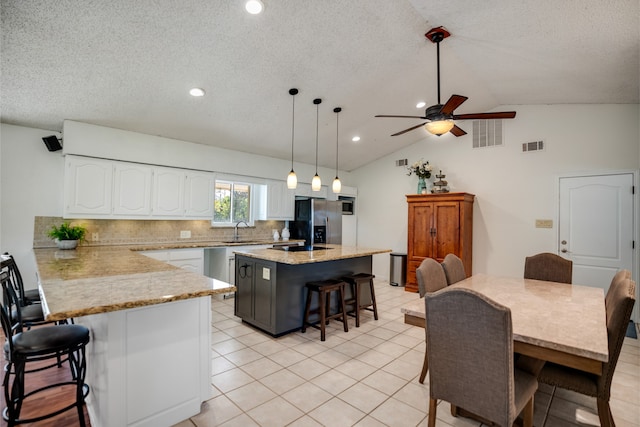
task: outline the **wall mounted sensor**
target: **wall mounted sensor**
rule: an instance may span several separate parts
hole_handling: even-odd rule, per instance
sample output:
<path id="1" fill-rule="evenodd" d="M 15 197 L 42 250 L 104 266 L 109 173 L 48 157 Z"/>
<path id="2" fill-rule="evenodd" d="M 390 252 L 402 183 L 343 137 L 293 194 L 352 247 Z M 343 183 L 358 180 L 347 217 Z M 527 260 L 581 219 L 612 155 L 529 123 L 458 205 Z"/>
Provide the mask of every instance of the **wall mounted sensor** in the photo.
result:
<path id="1" fill-rule="evenodd" d="M 46 146 L 48 150 L 52 152 L 61 150 L 62 148 L 61 141 L 63 140 L 58 138 L 54 135 L 50 135 L 50 136 L 43 137 L 42 139 Z"/>

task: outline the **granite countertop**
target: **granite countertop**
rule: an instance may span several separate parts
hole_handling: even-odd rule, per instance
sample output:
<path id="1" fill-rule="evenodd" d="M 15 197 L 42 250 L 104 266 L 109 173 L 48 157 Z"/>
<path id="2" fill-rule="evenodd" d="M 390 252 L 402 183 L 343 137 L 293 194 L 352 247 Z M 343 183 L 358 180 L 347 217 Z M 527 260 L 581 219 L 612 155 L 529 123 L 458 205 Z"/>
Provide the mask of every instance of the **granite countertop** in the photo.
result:
<path id="1" fill-rule="evenodd" d="M 608 346 L 606 326 L 606 317 L 603 290 L 599 288 L 527 279 L 495 276 L 478 274 L 450 286 L 473 289 L 506 306 L 511 309 L 514 340 L 590 358 L 599 361 L 606 362 L 608 358 Z M 424 299 L 417 299 L 400 308 L 402 313 L 425 319 L 425 306 Z"/>
<path id="2" fill-rule="evenodd" d="M 315 247 L 325 247 L 328 249 L 320 250 L 293 252 L 270 249 L 240 250 L 234 252 L 237 254 L 268 261 L 286 264 L 303 264 L 314 263 L 367 256 L 378 254 L 391 252 L 391 249 L 381 249 L 353 246 L 331 245 L 327 244 L 320 245 L 316 244 Z"/>
<path id="3" fill-rule="evenodd" d="M 227 247 L 261 245 L 288 245 L 292 244 L 303 243 L 305 240 L 291 239 L 287 241 L 282 240 L 264 239 L 248 239 L 246 240 L 212 241 L 200 241 L 178 242 L 152 243 L 148 244 L 132 245 L 127 246 L 130 250 L 137 251 L 162 250 L 198 248 L 206 248 Z"/>
<path id="4" fill-rule="evenodd" d="M 44 314 L 47 320 L 62 320 L 68 318 L 133 308 L 236 291 L 235 287 L 229 284 L 175 267 L 137 253 L 128 247 L 102 246 L 104 247 L 80 247 L 76 250 L 42 249 L 34 249 Z"/>

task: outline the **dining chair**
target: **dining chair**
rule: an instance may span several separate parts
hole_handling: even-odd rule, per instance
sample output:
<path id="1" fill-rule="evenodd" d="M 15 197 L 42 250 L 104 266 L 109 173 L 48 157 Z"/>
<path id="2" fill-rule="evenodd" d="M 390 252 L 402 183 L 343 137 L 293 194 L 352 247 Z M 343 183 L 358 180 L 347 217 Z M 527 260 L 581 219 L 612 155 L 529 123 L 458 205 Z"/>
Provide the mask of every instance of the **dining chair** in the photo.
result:
<path id="1" fill-rule="evenodd" d="M 545 422 L 557 387 L 559 387 L 585 395 L 595 397 L 601 426 L 606 427 L 615 426 L 609 403 L 611 392 L 611 384 L 632 311 L 635 301 L 635 282 L 628 277 L 621 280 L 613 281 L 607 293 L 605 301 L 606 309 L 606 321 L 609 357 L 607 362 L 602 364 L 602 375 L 596 375 L 549 362 L 545 364 L 538 376 L 540 382 L 553 386 L 551 397 L 544 416 L 543 427 Z"/>
<path id="2" fill-rule="evenodd" d="M 425 296 L 427 342 L 430 373 L 430 392 L 428 426 L 435 426 L 438 398 L 452 404 L 452 413 L 459 407 L 483 419 L 504 427 L 511 426 L 519 414 L 523 412 L 523 426 L 528 427 L 533 425 L 534 395 L 539 385 L 535 376 L 514 368 L 513 355 L 513 338 L 511 312 L 509 308 L 501 305 L 473 290 L 458 288 L 448 288 Z"/>
<path id="3" fill-rule="evenodd" d="M 526 258 L 525 257 L 524 278 L 527 279 L 541 280 L 572 284 L 572 261 L 552 253 L 540 253 Z"/>
<path id="4" fill-rule="evenodd" d="M 467 277 L 465 272 L 464 265 L 462 261 L 459 257 L 451 253 L 446 255 L 442 263 L 441 263 L 446 276 L 447 281 L 447 285 L 451 285 L 465 279 Z"/>
<path id="5" fill-rule="evenodd" d="M 447 280 L 443 269 L 440 263 L 431 258 L 426 258 L 416 270 L 416 274 L 417 278 L 420 296 L 422 298 L 428 293 L 432 293 L 444 288 L 447 286 Z M 425 352 L 422 370 L 418 381 L 423 385 L 428 369 L 428 362 L 426 344 L 426 334 L 425 337 Z"/>

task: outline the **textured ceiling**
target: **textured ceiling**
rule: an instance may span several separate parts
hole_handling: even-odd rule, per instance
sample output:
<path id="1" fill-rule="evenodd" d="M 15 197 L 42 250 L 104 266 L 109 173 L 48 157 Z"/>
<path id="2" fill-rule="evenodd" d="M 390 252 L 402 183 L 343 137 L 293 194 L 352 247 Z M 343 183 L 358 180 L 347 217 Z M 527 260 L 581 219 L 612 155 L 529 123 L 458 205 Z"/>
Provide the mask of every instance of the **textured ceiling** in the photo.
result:
<path id="1" fill-rule="evenodd" d="M 416 101 L 436 104 L 436 49 L 423 35 L 431 27 L 443 25 L 453 34 L 441 44 L 443 102 L 454 92 L 470 98 L 456 113 L 482 112 L 506 104 L 607 103 L 639 103 L 639 0 L 544 0 L 515 2 L 511 0 L 264 0 L 266 12 L 255 17 L 244 12 L 243 0 L 109 0 L 1 0 L 2 30 L 0 119 L 6 123 L 60 131 L 64 118 L 286 159 L 291 159 L 291 87 L 297 87 L 295 161 L 315 163 L 316 111 L 312 99 L 323 98 L 319 108 L 319 165 L 335 167 L 336 130 L 334 108 L 340 105 L 340 169 L 349 171 L 426 137 L 424 129 L 392 138 L 388 135 L 417 123 L 410 119 L 375 119 L 374 114 L 417 115 Z M 203 98 L 191 98 L 187 92 L 191 87 L 203 87 L 207 93 Z M 350 141 L 355 134 L 363 138 L 358 144 Z M 470 133 L 470 122 L 458 124 Z"/>

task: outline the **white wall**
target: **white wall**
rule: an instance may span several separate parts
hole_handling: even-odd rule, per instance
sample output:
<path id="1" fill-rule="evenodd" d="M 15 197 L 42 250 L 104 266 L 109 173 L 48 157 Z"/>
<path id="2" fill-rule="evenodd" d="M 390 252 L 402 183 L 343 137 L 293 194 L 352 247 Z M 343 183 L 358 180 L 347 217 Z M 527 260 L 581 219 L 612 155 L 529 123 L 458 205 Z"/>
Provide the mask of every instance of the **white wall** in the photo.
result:
<path id="1" fill-rule="evenodd" d="M 416 193 L 417 177 L 407 176 L 405 167 L 395 167 L 395 160 L 407 158 L 410 164 L 422 157 L 444 173 L 452 191 L 468 192 L 477 195 L 474 209 L 473 272 L 519 276 L 523 272 L 525 256 L 542 251 L 556 252 L 557 228 L 557 179 L 559 175 L 576 172 L 596 172 L 608 170 L 637 170 L 640 164 L 639 105 L 557 105 L 553 106 L 501 106 L 498 110 L 517 110 L 517 118 L 505 121 L 505 146 L 472 150 L 472 122 L 464 122 L 459 125 L 469 133 L 459 139 L 450 134 L 440 137 L 430 136 L 411 146 L 352 172 L 358 188 L 358 243 L 363 246 L 389 247 L 395 251 L 406 252 L 407 238 L 407 208 L 405 195 Z M 374 275 L 387 279 L 389 272 L 389 256 L 377 255 L 374 260 Z M 522 153 L 520 144 L 544 139 L 545 151 Z M 553 229 L 535 229 L 535 219 L 554 219 Z"/>
<path id="2" fill-rule="evenodd" d="M 36 287 L 35 268 L 31 252 L 33 245 L 34 216 L 61 216 L 63 204 L 62 194 L 63 186 L 64 159 L 61 151 L 49 152 L 41 138 L 53 134 L 60 136 L 55 132 L 2 124 L 0 128 L 0 191 L 2 195 L 0 206 L 0 251 L 13 253 L 20 268 L 27 288 Z"/>

